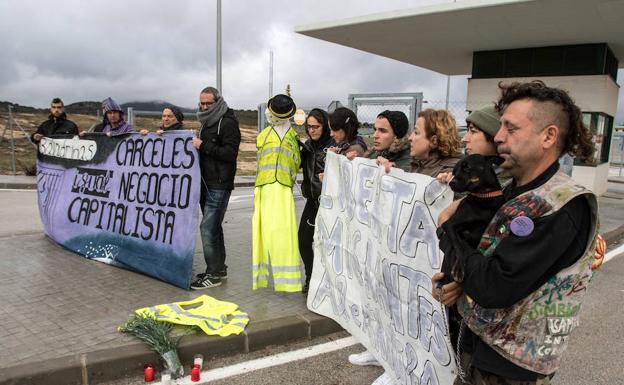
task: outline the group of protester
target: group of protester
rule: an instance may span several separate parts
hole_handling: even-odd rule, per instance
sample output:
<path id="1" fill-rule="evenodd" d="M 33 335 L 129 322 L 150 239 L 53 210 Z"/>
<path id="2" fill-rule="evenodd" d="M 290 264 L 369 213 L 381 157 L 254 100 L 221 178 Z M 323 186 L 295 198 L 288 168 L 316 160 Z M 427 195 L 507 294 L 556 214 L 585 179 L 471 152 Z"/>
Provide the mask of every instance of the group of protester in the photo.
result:
<path id="1" fill-rule="evenodd" d="M 559 169 L 558 159 L 564 154 L 574 155 L 578 159 L 588 159 L 593 153 L 592 135 L 583 124 L 580 110 L 565 91 L 535 81 L 501 86 L 501 97 L 496 104 L 472 112 L 467 119 L 467 132 L 460 141 L 455 120 L 449 111 L 428 109 L 421 112 L 410 135 L 407 117 L 401 111 L 382 111 L 374 123 L 373 147 L 370 151 L 358 133 L 359 123 L 354 111 L 341 107 L 329 114 L 319 108 L 310 111 L 305 124 L 308 140 L 300 147 L 304 175 L 302 190 L 306 201 L 298 232 L 299 251 L 305 267 L 306 279 L 303 291 L 307 291 L 314 261 L 312 242 L 323 178 L 325 153 L 332 151 L 353 160 L 357 156 L 371 158 L 389 171 L 392 167 L 428 175 L 446 184 L 456 163 L 461 159 L 460 142 L 464 144 L 466 154 L 497 155 L 503 159 L 495 171 L 504 187 L 503 195 L 506 202 L 489 225 L 478 248 L 472 248 L 461 239 L 456 251 L 463 273 L 462 277 L 451 277 L 450 283 L 442 284 L 443 272 L 433 275 L 431 293 L 449 309 L 451 340 L 458 352 L 459 372 L 455 384 L 548 384 L 558 368 L 571 331 L 578 323 L 578 311 L 591 274 L 597 236 L 597 211 L 595 195 L 573 181 Z M 284 121 L 294 113 L 294 103 L 281 96 L 289 107 L 281 110 L 280 120 L 271 122 L 279 138 L 295 134 Z M 558 282 L 569 282 L 573 289 L 563 295 L 549 296 L 549 309 L 575 309 L 569 312 L 547 311 L 536 316 L 544 294 L 557 289 Z M 276 172 L 282 165 L 290 177 L 284 185 L 291 189 L 299 161 L 291 146 L 291 163 L 277 161 L 269 169 Z M 369 351 L 349 356 L 350 362 L 360 365 L 380 364 Z M 440 227 L 456 212 L 459 199 L 442 212 L 438 221 Z M 385 372 L 373 384 L 393 384 L 393 377 Z M 288 231 L 294 215 L 291 210 L 290 224 L 281 230 Z M 266 171 L 268 162 L 258 166 Z M 446 236 L 442 230 L 440 237 L 443 243 Z"/>
<path id="2" fill-rule="evenodd" d="M 566 153 L 585 160 L 593 154 L 592 133 L 583 125 L 581 112 L 566 91 L 534 81 L 500 86 L 502 95 L 494 105 L 471 112 L 467 119 L 467 132 L 460 140 L 454 115 L 445 110 L 427 109 L 420 112 L 412 131 L 404 112 L 383 110 L 374 121 L 373 147 L 369 150 L 358 132 L 360 124 L 355 113 L 344 106 L 330 113 L 319 109 L 310 110 L 305 121 L 306 140 L 303 144 L 290 122 L 296 110 L 295 102 L 287 95 L 277 95 L 268 101 L 267 114 L 269 125 L 258 134 L 258 164 L 254 202 L 253 267 L 253 288 L 266 287 L 271 262 L 276 290 L 307 292 L 314 263 L 313 236 L 323 181 L 326 153 L 331 151 L 351 159 L 365 157 L 374 160 L 388 171 L 395 167 L 405 171 L 426 174 L 447 184 L 455 165 L 461 158 L 461 143 L 467 154 L 498 155 L 503 159 L 497 172 L 504 185 L 503 194 L 506 202 L 493 218 L 477 249 L 460 240 L 454 247 L 463 277 L 447 277 L 449 283 L 443 284 L 444 273 L 434 274 L 430 293 L 449 309 L 451 339 L 456 346 L 460 368 L 455 384 L 548 384 L 558 368 L 571 331 L 578 323 L 578 311 L 589 279 L 597 234 L 597 211 L 595 195 L 577 184 L 559 170 L 558 159 Z M 201 234 L 207 271 L 198 275 L 191 287 L 197 289 L 219 286 L 227 276 L 222 223 L 234 182 L 240 137 L 238 122 L 218 90 L 208 87 L 201 91 L 197 115 L 202 127 L 193 142 L 200 155 L 202 181 L 202 211 Z M 42 124 L 32 138 L 36 142 L 43 136 L 78 133 L 77 127 L 66 119 L 60 99 L 53 99 L 49 120 Z M 105 120 L 97 130 L 111 136 L 131 131 L 118 104 L 110 98 L 104 101 Z M 566 281 L 580 289 L 550 296 L 550 307 L 575 310 L 528 317 L 529 313 L 552 288 L 553 283 Z M 292 188 L 301 167 L 303 171 L 302 191 L 306 201 L 299 225 L 296 229 Z M 163 110 L 161 130 L 182 129 L 183 114 L 174 106 Z M 380 364 L 372 354 L 365 351 L 350 356 L 349 361 L 357 365 Z M 441 228 L 453 216 L 459 204 L 458 199 L 441 213 L 438 223 Z M 373 384 L 393 384 L 393 377 L 384 372 Z M 563 337 L 553 342 L 553 324 L 569 326 L 557 329 Z M 305 280 L 300 274 L 299 255 L 305 267 Z M 536 351 L 535 346 L 548 346 L 548 351 Z M 441 242 L 449 241 L 441 230 Z"/>
<path id="3" fill-rule="evenodd" d="M 207 86 L 200 92 L 197 115 L 201 127 L 196 137 L 193 138 L 193 146 L 199 151 L 201 175 L 201 188 L 200 205 L 203 215 L 200 225 L 200 232 L 206 269 L 204 273 L 197 274 L 191 285 L 191 289 L 201 289 L 218 286 L 227 278 L 226 252 L 222 225 L 231 192 L 234 187 L 234 179 L 236 172 L 236 163 L 241 138 L 238 120 L 216 88 Z M 86 131 L 79 132 L 77 125 L 66 118 L 63 101 L 55 97 L 51 103 L 49 119 L 41 124 L 31 138 L 34 143 L 39 143 L 44 136 L 75 135 L 84 135 Z M 102 101 L 103 121 L 93 126 L 91 132 L 115 136 L 135 132 L 135 128 L 125 120 L 123 111 L 120 105 L 110 97 Z M 184 130 L 184 114 L 178 107 L 171 105 L 164 108 L 161 116 L 162 126 L 155 132 L 160 135 L 167 131 Z M 142 128 L 138 133 L 145 135 L 150 131 Z"/>

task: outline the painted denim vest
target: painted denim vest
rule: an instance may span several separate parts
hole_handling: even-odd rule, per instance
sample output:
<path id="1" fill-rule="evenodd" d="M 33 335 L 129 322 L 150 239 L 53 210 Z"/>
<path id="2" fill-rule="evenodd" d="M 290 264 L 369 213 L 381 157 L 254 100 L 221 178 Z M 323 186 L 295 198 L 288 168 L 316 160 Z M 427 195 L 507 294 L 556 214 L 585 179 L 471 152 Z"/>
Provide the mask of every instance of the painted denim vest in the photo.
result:
<path id="1" fill-rule="evenodd" d="M 525 298 L 508 308 L 492 309 L 483 308 L 466 295 L 462 296 L 458 302 L 458 309 L 466 325 L 486 343 L 508 360 L 517 365 L 532 371 L 546 375 L 552 374 L 559 368 L 562 353 L 566 349 L 570 332 L 578 325 L 578 316 L 582 300 L 592 275 L 592 264 L 595 255 L 598 224 L 597 219 L 597 203 L 595 195 L 581 186 L 577 185 L 563 172 L 558 172 L 548 182 L 505 203 L 496 214 L 483 235 L 478 248 L 486 258 L 492 255 L 498 243 L 510 234 L 511 221 L 516 217 L 525 216 L 533 219 L 553 214 L 576 196 L 584 195 L 590 204 L 591 212 L 590 236 L 588 244 L 582 257 L 571 266 L 562 270 Z"/>

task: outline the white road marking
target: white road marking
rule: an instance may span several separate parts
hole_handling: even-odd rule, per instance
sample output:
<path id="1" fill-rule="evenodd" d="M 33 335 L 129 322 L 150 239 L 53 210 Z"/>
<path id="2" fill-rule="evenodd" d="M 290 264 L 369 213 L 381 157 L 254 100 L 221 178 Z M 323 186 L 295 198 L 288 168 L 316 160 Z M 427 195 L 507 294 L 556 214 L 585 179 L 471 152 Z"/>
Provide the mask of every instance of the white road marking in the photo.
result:
<path id="1" fill-rule="evenodd" d="M 181 385 L 185 385 L 206 384 L 210 382 L 263 369 L 285 364 L 291 362 L 300 360 L 353 346 L 359 343 L 354 337 L 350 336 L 325 343 L 316 345 L 293 351 L 280 353 L 274 355 L 240 363 L 233 365 L 201 372 L 201 378 L 200 382 L 191 382 L 190 375 L 178 380 L 172 380 L 170 384 Z M 155 384 L 161 384 L 160 382 Z"/>
<path id="2" fill-rule="evenodd" d="M 605 263 L 616 256 L 617 255 L 624 253 L 624 244 L 606 253 L 604 259 L 604 263 Z"/>

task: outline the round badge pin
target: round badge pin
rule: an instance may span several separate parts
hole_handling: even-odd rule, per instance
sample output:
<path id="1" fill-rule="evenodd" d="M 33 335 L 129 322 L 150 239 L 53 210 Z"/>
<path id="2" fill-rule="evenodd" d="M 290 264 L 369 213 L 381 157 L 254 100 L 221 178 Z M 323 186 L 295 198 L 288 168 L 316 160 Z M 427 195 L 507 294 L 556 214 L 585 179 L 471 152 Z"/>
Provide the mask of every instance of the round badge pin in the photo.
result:
<path id="1" fill-rule="evenodd" d="M 534 229 L 534 224 L 531 218 L 524 216 L 518 216 L 511 221 L 510 228 L 511 232 L 516 235 L 522 237 L 526 236 L 532 233 Z"/>

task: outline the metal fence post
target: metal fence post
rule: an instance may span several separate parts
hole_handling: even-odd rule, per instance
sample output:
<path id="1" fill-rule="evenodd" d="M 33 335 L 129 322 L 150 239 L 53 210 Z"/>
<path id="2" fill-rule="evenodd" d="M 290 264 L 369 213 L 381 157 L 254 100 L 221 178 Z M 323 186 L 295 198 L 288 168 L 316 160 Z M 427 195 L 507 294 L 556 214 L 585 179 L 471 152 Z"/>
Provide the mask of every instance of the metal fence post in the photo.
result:
<path id="1" fill-rule="evenodd" d="M 620 171 L 618 171 L 618 176 L 622 176 L 622 167 L 624 167 L 624 135 L 621 135 L 620 138 Z"/>
<path id="2" fill-rule="evenodd" d="M 257 126 L 258 132 L 263 131 L 261 130 L 265 128 L 266 117 L 265 116 L 265 112 L 267 105 L 266 103 L 262 103 L 258 105 L 258 111 Z"/>
<path id="3" fill-rule="evenodd" d="M 10 105 L 8 106 L 9 124 L 9 128 L 11 135 L 11 140 L 12 162 L 12 167 L 13 175 L 16 175 L 16 168 L 15 149 L 15 145 L 13 131 L 13 123 L 12 110 L 12 106 Z"/>
<path id="4" fill-rule="evenodd" d="M 127 115 L 128 119 L 127 120 L 128 124 L 134 125 L 134 116 L 133 107 L 128 107 L 127 110 Z"/>

